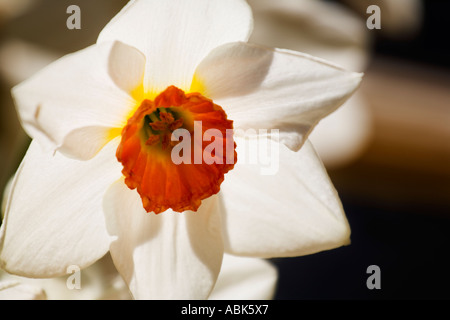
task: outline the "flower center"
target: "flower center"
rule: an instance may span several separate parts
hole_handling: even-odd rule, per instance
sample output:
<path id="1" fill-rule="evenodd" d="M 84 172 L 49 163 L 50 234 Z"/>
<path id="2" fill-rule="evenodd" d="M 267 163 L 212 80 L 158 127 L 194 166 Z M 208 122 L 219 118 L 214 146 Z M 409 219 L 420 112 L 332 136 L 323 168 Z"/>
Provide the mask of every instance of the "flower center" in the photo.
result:
<path id="1" fill-rule="evenodd" d="M 170 209 L 180 213 L 187 210 L 196 211 L 203 200 L 219 192 L 225 174 L 234 167 L 237 157 L 232 135 L 233 123 L 220 106 L 198 93 L 185 94 L 181 89 L 171 86 L 157 96 L 154 101 L 147 99 L 143 100 L 139 107 L 129 119 L 122 131 L 122 139 L 116 154 L 117 158 L 124 168 L 122 172 L 125 177 L 125 183 L 131 189 L 136 189 L 141 197 L 143 206 L 147 212 L 160 213 Z"/>

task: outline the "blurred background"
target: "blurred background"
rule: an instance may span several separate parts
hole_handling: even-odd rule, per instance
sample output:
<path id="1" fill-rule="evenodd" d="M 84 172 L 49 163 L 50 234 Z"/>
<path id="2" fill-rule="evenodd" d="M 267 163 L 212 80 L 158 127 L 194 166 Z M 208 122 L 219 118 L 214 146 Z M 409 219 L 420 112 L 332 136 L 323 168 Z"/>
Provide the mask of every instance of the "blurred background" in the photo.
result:
<path id="1" fill-rule="evenodd" d="M 344 0 L 336 1 L 314 0 L 249 0 L 255 15 L 255 29 L 251 42 L 306 52 L 334 62 L 350 70 L 366 73 L 360 89 L 344 106 L 321 122 L 310 137 L 322 158 L 332 180 L 341 197 L 352 231 L 352 245 L 303 257 L 272 260 L 281 274 L 275 299 L 450 299 L 450 261 L 447 257 L 450 245 L 450 54 L 444 45 L 448 42 L 450 2 L 445 0 Z M 10 94 L 10 89 L 58 57 L 93 44 L 104 25 L 126 4 L 128 0 L 0 0 L 0 191 L 4 189 L 27 149 L 29 139 L 21 129 Z M 66 29 L 67 7 L 74 4 L 81 8 L 81 30 Z M 369 290 L 366 285 L 369 265 L 378 265 L 381 271 L 381 290 Z M 366 12 L 368 5 L 378 5 L 381 12 L 381 29 L 369 29 L 365 23 L 372 14 Z"/>

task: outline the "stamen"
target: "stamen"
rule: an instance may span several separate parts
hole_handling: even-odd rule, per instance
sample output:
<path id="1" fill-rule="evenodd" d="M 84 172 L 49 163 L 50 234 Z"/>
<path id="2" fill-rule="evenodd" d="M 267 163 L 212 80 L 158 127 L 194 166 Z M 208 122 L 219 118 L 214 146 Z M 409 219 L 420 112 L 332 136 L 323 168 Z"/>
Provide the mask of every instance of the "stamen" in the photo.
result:
<path id="1" fill-rule="evenodd" d="M 174 122 L 174 118 L 173 115 L 167 112 L 160 112 L 160 117 L 161 121 L 167 124 L 170 124 Z"/>
<path id="2" fill-rule="evenodd" d="M 183 121 L 184 123 L 183 119 L 179 119 L 169 124 L 169 129 L 170 131 L 174 131 L 182 127 L 183 125 Z"/>
<path id="3" fill-rule="evenodd" d="M 149 124 L 153 130 L 158 131 L 163 131 L 167 129 L 167 124 L 161 121 L 157 121 L 159 122 L 155 122 L 149 123 Z"/>
<path id="4" fill-rule="evenodd" d="M 146 145 L 151 146 L 159 142 L 160 142 L 160 136 L 156 135 L 152 135 L 154 136 L 150 136 L 146 142 Z"/>

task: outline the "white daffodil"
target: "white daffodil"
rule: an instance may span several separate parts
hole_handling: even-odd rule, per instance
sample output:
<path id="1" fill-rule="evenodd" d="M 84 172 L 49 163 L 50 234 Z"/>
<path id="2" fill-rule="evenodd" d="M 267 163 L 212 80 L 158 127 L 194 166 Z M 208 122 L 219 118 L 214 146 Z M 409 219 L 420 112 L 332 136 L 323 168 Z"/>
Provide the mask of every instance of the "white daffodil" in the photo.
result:
<path id="1" fill-rule="evenodd" d="M 140 0 L 130 2 L 102 31 L 95 45 L 60 59 L 12 90 L 23 127 L 33 140 L 13 182 L 0 235 L 0 266 L 10 273 L 30 277 L 55 277 L 64 275 L 71 264 L 85 269 L 109 251 L 117 269 L 136 299 L 206 299 L 213 289 L 220 270 L 224 253 L 259 258 L 298 256 L 338 247 L 349 243 L 350 229 L 337 194 L 307 137 L 317 122 L 340 106 L 357 88 L 361 80 L 360 74 L 350 72 L 318 58 L 292 51 L 267 48 L 247 43 L 252 27 L 252 12 L 244 0 Z M 252 130 L 267 135 L 274 128 L 280 133 L 266 144 L 279 152 L 279 171 L 273 175 L 261 175 L 256 165 L 240 161 L 235 167 L 236 154 L 215 149 L 215 158 L 223 161 L 175 164 L 171 155 L 176 146 L 167 137 L 177 129 L 193 130 L 197 121 L 201 121 L 203 133 L 211 129 L 222 134 L 223 145 L 237 144 L 237 154 L 258 139 L 224 135 L 232 129 Z M 207 151 L 210 146 L 191 140 L 193 150 Z"/>

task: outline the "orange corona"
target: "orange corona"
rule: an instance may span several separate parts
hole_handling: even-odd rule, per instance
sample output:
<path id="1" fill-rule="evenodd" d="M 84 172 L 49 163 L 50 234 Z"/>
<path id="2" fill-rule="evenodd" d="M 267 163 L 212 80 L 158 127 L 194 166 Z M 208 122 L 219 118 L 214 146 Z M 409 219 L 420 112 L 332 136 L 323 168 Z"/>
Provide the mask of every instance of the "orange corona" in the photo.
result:
<path id="1" fill-rule="evenodd" d="M 131 189 L 136 189 L 141 197 L 143 206 L 147 212 L 161 213 L 169 209 L 177 212 L 181 212 L 189 210 L 196 211 L 203 200 L 219 192 L 225 174 L 233 168 L 237 158 L 234 141 L 232 150 L 227 150 L 226 146 L 231 143 L 226 139 L 233 139 L 226 132 L 233 129 L 233 122 L 227 119 L 227 115 L 222 108 L 209 99 L 198 93 L 192 93 L 186 94 L 177 87 L 171 86 L 157 96 L 154 101 L 147 99 L 143 100 L 136 112 L 131 116 L 122 131 L 122 139 L 117 151 L 117 158 L 124 168 L 122 172 L 125 177 L 125 183 Z M 223 150 L 215 155 L 224 158 L 211 164 L 194 162 L 175 164 L 172 160 L 171 154 L 173 148 L 178 142 L 172 140 L 172 133 L 178 129 L 185 129 L 194 137 L 194 124 L 197 120 L 202 122 L 202 137 L 204 132 L 210 129 L 219 130 L 222 134 L 222 142 Z M 191 155 L 202 153 L 209 143 L 206 142 L 197 143 L 191 138 Z M 227 161 L 230 157 L 230 151 L 234 161 Z"/>

